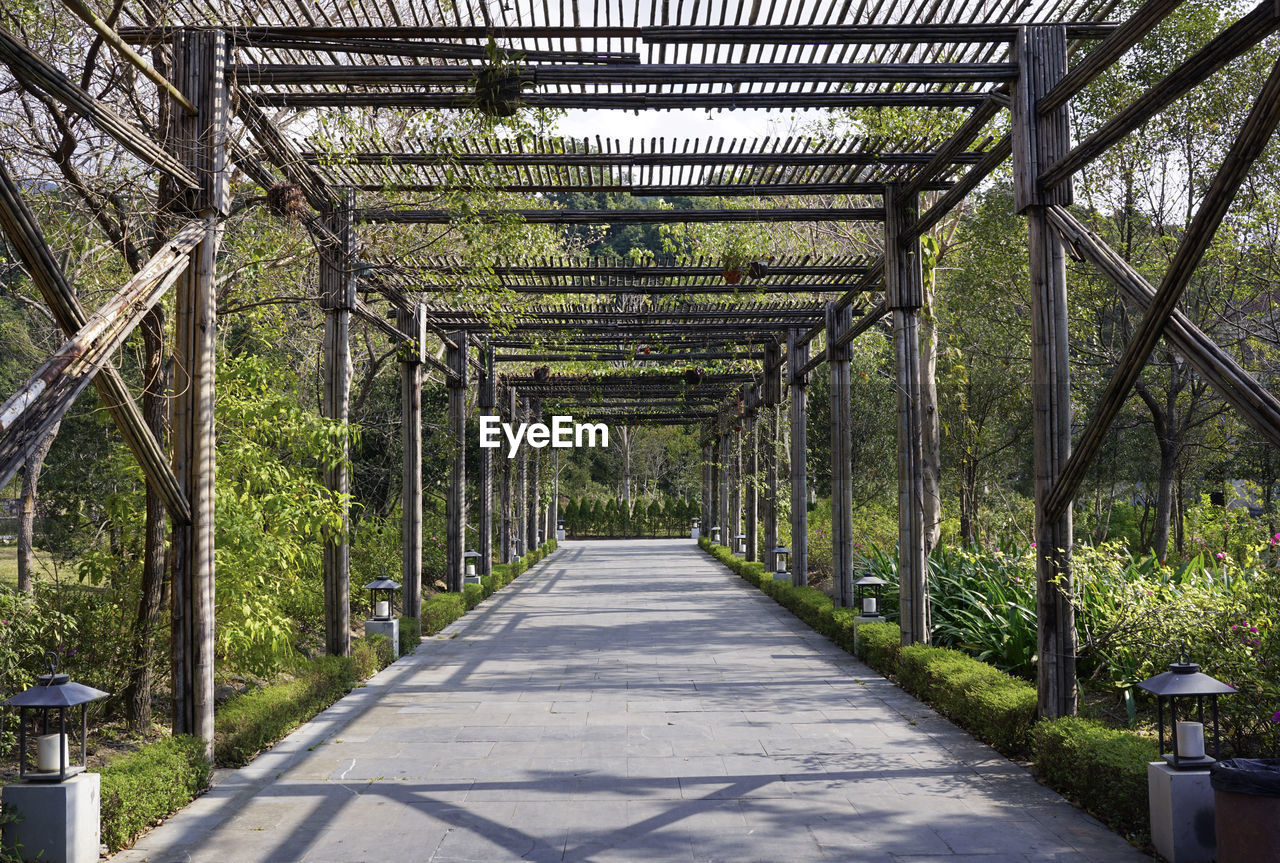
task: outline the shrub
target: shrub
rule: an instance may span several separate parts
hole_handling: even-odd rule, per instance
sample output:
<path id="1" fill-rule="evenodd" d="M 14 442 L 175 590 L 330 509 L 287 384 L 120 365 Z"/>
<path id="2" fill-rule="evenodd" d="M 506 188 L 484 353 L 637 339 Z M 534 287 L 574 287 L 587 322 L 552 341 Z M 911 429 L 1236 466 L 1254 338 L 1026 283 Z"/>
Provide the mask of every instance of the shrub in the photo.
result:
<path id="1" fill-rule="evenodd" d="M 463 594 L 453 593 L 439 593 L 430 597 L 422 603 L 422 617 L 421 621 L 423 634 L 428 636 L 436 634 L 463 615 L 467 609 Z"/>
<path id="2" fill-rule="evenodd" d="M 1146 845 L 1149 831 L 1147 763 L 1159 758 L 1155 741 L 1132 732 L 1109 728 L 1097 722 L 1075 716 L 1039 722 L 1032 730 L 1032 749 L 1040 775 L 1051 785 L 1139 845 Z"/>
<path id="3" fill-rule="evenodd" d="M 392 662 L 391 647 L 389 639 L 379 634 L 370 634 L 352 641 L 350 658 L 353 666 L 354 681 L 364 680 L 372 676 Z"/>
<path id="4" fill-rule="evenodd" d="M 494 576 L 490 575 L 481 577 L 480 585 L 482 589 L 483 598 L 487 598 L 493 594 L 497 588 L 496 584 L 496 580 Z"/>
<path id="5" fill-rule="evenodd" d="M 126 847 L 158 820 L 175 812 L 208 787 L 212 768 L 205 754 L 205 743 L 198 738 L 184 735 L 164 739 L 144 746 L 130 754 L 114 760 L 101 770 L 101 838 L 112 853 Z"/>
<path id="6" fill-rule="evenodd" d="M 952 649 L 912 644 L 898 651 L 897 675 L 904 688 L 926 701 L 980 739 L 1007 753 L 1016 753 L 1025 749 L 1030 729 L 1035 720 L 1038 696 L 1034 687 L 991 666 Z"/>
<path id="7" fill-rule="evenodd" d="M 399 652 L 402 656 L 413 652 L 419 646 L 421 635 L 419 619 L 411 617 L 399 617 Z"/>
<path id="8" fill-rule="evenodd" d="M 897 624 L 885 623 L 871 623 L 862 625 L 857 628 L 857 656 L 882 674 L 891 675 L 896 674 L 901 640 L 900 629 Z"/>
<path id="9" fill-rule="evenodd" d="M 484 597 L 484 591 L 482 585 L 478 584 L 470 583 L 464 585 L 463 596 L 466 610 L 470 610 L 476 607 Z"/>

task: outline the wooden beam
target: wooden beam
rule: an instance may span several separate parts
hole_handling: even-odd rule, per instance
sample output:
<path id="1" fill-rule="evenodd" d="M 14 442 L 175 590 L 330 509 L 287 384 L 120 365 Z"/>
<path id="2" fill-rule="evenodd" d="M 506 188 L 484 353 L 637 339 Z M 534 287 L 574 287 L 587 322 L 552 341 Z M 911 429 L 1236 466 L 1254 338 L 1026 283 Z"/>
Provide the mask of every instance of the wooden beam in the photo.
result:
<path id="1" fill-rule="evenodd" d="M 419 344 L 403 344 L 399 352 L 402 456 L 401 527 L 401 581 L 403 615 L 415 619 L 421 619 L 423 532 L 422 430 L 422 398 L 423 376 Z M 421 311 L 415 314 L 403 309 L 397 309 L 397 329 L 404 332 L 422 332 Z"/>
<path id="2" fill-rule="evenodd" d="M 84 326 L 88 319 L 73 288 L 69 283 L 48 246 L 35 216 L 26 205 L 4 163 L 0 159 L 0 228 L 9 239 L 64 335 L 70 336 Z M 149 484 L 162 498 L 171 518 L 178 523 L 189 523 L 191 516 L 187 501 L 181 493 L 167 455 L 147 426 L 123 378 L 108 358 L 93 379 L 101 399 L 141 468 Z"/>
<path id="3" fill-rule="evenodd" d="M 1007 134 L 984 155 L 983 159 L 976 164 L 923 214 L 907 231 L 909 236 L 920 236 L 939 222 L 958 205 L 984 180 L 1009 158 L 1012 151 L 1012 138 Z"/>
<path id="4" fill-rule="evenodd" d="M 879 302 L 856 322 L 842 335 L 833 342 L 838 347 L 843 347 L 865 332 L 890 313 L 886 299 L 882 298 Z"/>
<path id="5" fill-rule="evenodd" d="M 6 485 L 23 466 L 30 452 L 36 448 L 55 424 L 60 421 L 78 397 L 153 307 L 186 270 L 188 253 L 205 235 L 203 223 L 193 223 L 184 228 L 174 239 L 153 256 L 146 266 L 98 310 L 48 359 L 40 366 L 31 378 L 0 406 L 0 487 Z"/>
<path id="6" fill-rule="evenodd" d="M 445 349 L 446 363 L 456 376 L 448 381 L 447 447 L 450 454 L 450 469 L 446 501 L 446 585 L 450 592 L 463 592 L 467 521 L 466 490 L 466 407 L 469 367 L 467 360 L 467 335 L 465 331 L 450 332 L 450 339 L 456 346 Z"/>
<path id="7" fill-rule="evenodd" d="M 1042 114 L 1052 113 L 1066 104 L 1068 100 L 1106 70 L 1161 22 L 1181 4 L 1182 0 L 1147 0 L 1142 7 L 1134 12 L 1110 34 L 1091 51 L 1038 101 L 1038 111 Z"/>
<path id="8" fill-rule="evenodd" d="M 349 507 L 350 479 L 348 470 L 349 442 L 346 436 L 349 425 L 351 370 L 350 321 L 356 305 L 356 281 L 351 267 L 356 243 L 352 217 L 355 195 L 347 189 L 331 209 L 323 214 L 328 230 L 341 240 L 339 244 L 321 247 L 319 278 L 322 309 L 324 313 L 324 374 L 323 415 L 340 426 L 344 434 L 340 458 L 324 468 L 324 483 L 341 508 L 341 529 L 325 536 L 323 564 L 326 634 L 326 647 L 329 655 L 344 656 L 350 652 L 350 572 Z"/>
<path id="9" fill-rule="evenodd" d="M 783 91 L 776 93 L 616 93 L 612 92 L 532 93 L 520 95 L 519 106 L 532 109 L 609 109 L 632 110 L 730 109 L 742 110 L 823 108 L 836 109 L 891 107 L 956 109 L 978 107 L 988 97 L 982 92 L 935 91 L 915 92 L 856 92 L 835 89 L 824 92 L 791 93 Z M 475 96 L 470 93 L 433 93 L 405 89 L 393 91 L 256 91 L 249 96 L 258 106 L 307 110 L 333 107 L 344 108 L 370 107 L 451 110 L 475 110 Z"/>
<path id="10" fill-rule="evenodd" d="M 988 99 L 974 110 L 961 126 L 938 150 L 930 161 L 914 177 L 899 188 L 898 193 L 904 200 L 910 200 L 926 189 L 927 184 L 940 173 L 955 164 L 957 159 L 961 158 L 990 122 L 1000 112 L 1001 104 L 997 99 Z"/>
<path id="11" fill-rule="evenodd" d="M 903 236 L 918 217 L 918 201 L 886 196 L 889 214 L 885 230 L 885 268 L 886 308 L 892 312 L 897 412 L 898 555 L 901 643 L 905 645 L 930 642 L 929 601 L 923 518 L 924 491 L 921 419 L 920 362 L 918 336 L 919 310 L 923 302 L 923 280 L 919 239 Z"/>
<path id="12" fill-rule="evenodd" d="M 1274 0 L 1262 0 L 1254 10 L 1223 32 L 1162 80 L 1150 88 L 1107 123 L 1043 171 L 1038 180 L 1039 186 L 1046 190 L 1054 189 L 1125 137 L 1187 92 L 1280 28 L 1280 12 Z"/>
<path id="13" fill-rule="evenodd" d="M 852 309 L 847 307 L 836 311 L 834 304 L 827 304 L 827 360 L 830 377 L 830 441 L 833 572 L 836 606 L 850 608 L 855 606 L 853 582 L 852 457 L 852 421 L 850 399 L 850 350 L 846 344 L 839 344 L 839 340 L 852 326 Z"/>
<path id="14" fill-rule="evenodd" d="M 791 540 L 792 584 L 801 588 L 808 585 L 807 510 L 808 503 L 807 472 L 807 377 L 801 370 L 808 362 L 809 345 L 800 341 L 803 332 L 794 328 L 787 331 L 787 365 L 790 400 L 789 408 L 790 432 Z"/>
<path id="15" fill-rule="evenodd" d="M 23 84 L 43 93 L 90 122 L 116 140 L 119 144 L 146 164 L 152 166 L 184 187 L 195 188 L 200 185 L 196 175 L 145 133 L 123 118 L 111 108 L 73 83 L 62 73 L 33 52 L 6 29 L 0 28 L 0 58 Z"/>
<path id="16" fill-rule="evenodd" d="M 731 223 L 754 222 L 826 222 L 883 221 L 883 208 L 863 208 L 793 208 L 759 209 L 593 210 L 549 209 L 486 211 L 470 214 L 455 213 L 436 210 L 416 210 L 364 209 L 357 212 L 357 221 L 367 223 L 410 224 L 449 224 L 458 220 L 476 220 L 491 222 L 517 219 L 529 224 L 652 224 L 719 222 Z"/>
<path id="17" fill-rule="evenodd" d="M 756 63 L 684 64 L 607 64 L 514 66 L 510 73 L 523 84 L 546 86 L 729 84 L 750 84 L 762 82 L 907 83 L 963 83 L 1012 80 L 1016 73 L 1016 65 L 999 63 Z M 371 87 L 422 86 L 471 87 L 483 64 L 435 65 L 320 65 L 242 64 L 232 70 L 236 81 L 243 86 L 321 86 L 334 85 Z"/>
<path id="18" fill-rule="evenodd" d="M 308 164 L 325 167 L 364 166 L 384 167 L 389 166 L 516 168 L 531 167 L 610 168 L 713 166 L 757 168 L 791 166 L 797 167 L 922 166 L 935 173 L 948 165 L 976 164 L 985 153 L 968 151 L 953 152 L 948 155 L 920 151 L 880 152 L 839 148 L 839 140 L 816 143 L 813 150 L 763 149 L 744 148 L 732 150 L 701 149 L 686 151 L 616 151 L 589 149 L 589 142 L 568 139 L 561 142 L 548 142 L 544 150 L 505 152 L 498 148 L 491 152 L 447 148 L 432 151 L 372 150 L 337 155 L 313 150 L 300 150 L 300 158 Z"/>
<path id="19" fill-rule="evenodd" d="M 1240 417 L 1276 447 L 1280 447 L 1280 401 L 1226 351 L 1216 344 L 1175 306 L 1163 333 L 1164 338 L 1221 397 L 1235 408 Z M 1090 262 L 1129 300 L 1145 312 L 1156 295 L 1156 289 L 1151 285 L 1100 237 L 1063 207 L 1055 206 L 1047 209 L 1049 222 L 1071 248 Z"/>
<path id="20" fill-rule="evenodd" d="M 1033 467 L 1036 516 L 1035 521 L 1038 713 L 1044 717 L 1074 715 L 1077 703 L 1075 672 L 1076 647 L 1072 581 L 1073 525 L 1070 512 L 1055 515 L 1046 504 L 1060 480 L 1071 449 L 1071 409 L 1067 280 L 1063 247 L 1044 217 L 1048 206 L 1068 203 L 1070 187 L 1051 193 L 1036 183 L 1036 178 L 1069 144 L 1069 118 L 1066 106 L 1047 116 L 1038 111 L 1038 101 L 1067 74 L 1067 39 L 1061 27 L 1029 27 L 1014 49 L 1025 71 L 1014 90 L 1012 139 L 1015 164 L 1015 195 L 1020 210 L 1027 214 L 1029 242 L 1032 346 Z"/>
<path id="21" fill-rule="evenodd" d="M 215 482 L 216 270 L 220 220 L 229 210 L 229 173 L 227 155 L 230 98 L 225 87 L 226 36 L 217 30 L 179 30 L 173 40 L 173 81 L 195 104 L 198 113 L 169 112 L 168 145 L 181 156 L 183 169 L 197 181 L 175 195 L 169 206 L 204 223 L 204 237 L 190 253 L 186 275 L 178 281 L 175 300 L 172 436 L 174 473 L 191 512 L 191 524 L 173 526 L 169 553 L 173 706 L 172 731 L 202 738 L 211 757 L 214 737 L 215 623 Z"/>
<path id="22" fill-rule="evenodd" d="M 239 92 L 236 102 L 236 114 L 264 154 L 290 182 L 298 186 L 312 208 L 319 212 L 332 209 L 337 196 L 327 185 L 318 172 L 303 158 L 295 145 L 281 133 L 277 127 L 250 98 Z"/>
<path id="23" fill-rule="evenodd" d="M 1279 60 L 1273 68 L 1255 104 L 1213 180 L 1160 285 L 1116 366 L 1115 371 L 1058 482 L 1047 505 L 1049 514 L 1067 513 L 1090 463 L 1100 448 L 1201 259 L 1208 248 L 1249 169 L 1266 147 L 1280 121 L 1280 64 Z"/>

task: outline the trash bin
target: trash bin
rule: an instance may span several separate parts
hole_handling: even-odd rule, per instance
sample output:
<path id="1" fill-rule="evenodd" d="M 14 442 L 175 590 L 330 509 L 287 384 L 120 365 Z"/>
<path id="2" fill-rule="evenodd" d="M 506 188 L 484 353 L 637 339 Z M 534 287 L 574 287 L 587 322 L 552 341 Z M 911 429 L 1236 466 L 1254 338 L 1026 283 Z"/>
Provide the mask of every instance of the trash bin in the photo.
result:
<path id="1" fill-rule="evenodd" d="M 1218 863 L 1280 863 L 1280 759 L 1229 759 L 1210 766 L 1210 781 L 1214 792 Z"/>

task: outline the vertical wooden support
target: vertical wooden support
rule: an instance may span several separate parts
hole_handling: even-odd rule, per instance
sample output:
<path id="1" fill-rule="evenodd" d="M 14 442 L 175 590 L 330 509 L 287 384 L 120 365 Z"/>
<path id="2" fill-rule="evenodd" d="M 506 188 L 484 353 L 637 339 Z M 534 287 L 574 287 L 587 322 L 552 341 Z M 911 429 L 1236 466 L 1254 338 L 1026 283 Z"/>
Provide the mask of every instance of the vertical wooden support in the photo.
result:
<path id="1" fill-rule="evenodd" d="M 326 225 L 339 242 L 322 247 L 320 258 L 320 300 L 325 316 L 323 416 L 340 424 L 345 433 L 348 424 L 352 373 L 350 346 L 350 318 L 355 305 L 355 282 L 350 265 L 354 247 L 354 191 L 345 190 L 335 207 L 324 214 Z M 323 556 L 326 648 L 329 655 L 346 656 L 350 649 L 350 580 L 348 443 L 344 435 L 341 459 L 324 469 L 325 486 L 338 499 L 342 514 L 341 533 L 326 535 Z"/>
<path id="2" fill-rule="evenodd" d="M 446 588 L 452 592 L 462 592 L 465 560 L 467 516 L 466 501 L 466 461 L 465 456 L 466 402 L 469 366 L 467 360 L 468 334 L 464 331 L 454 331 L 447 336 L 457 347 L 446 346 L 445 356 L 446 364 L 456 375 L 447 379 L 448 395 L 448 442 L 452 455 L 446 503 Z"/>
<path id="3" fill-rule="evenodd" d="M 758 548 L 759 482 L 759 451 L 757 410 L 754 404 L 750 404 L 744 417 L 745 475 L 745 507 L 746 561 L 755 561 L 759 559 Z M 750 394 L 754 400 L 755 394 L 752 390 Z"/>
<path id="4" fill-rule="evenodd" d="M 730 518 L 728 544 L 737 554 L 740 546 L 739 535 L 743 533 L 742 527 L 743 519 L 742 505 L 743 483 L 743 458 L 742 454 L 743 432 L 742 417 L 739 415 L 732 420 L 733 424 L 729 433 L 730 457 L 730 471 L 729 512 Z"/>
<path id="5" fill-rule="evenodd" d="M 401 524 L 403 615 L 417 619 L 421 613 L 422 575 L 422 510 L 423 496 L 422 473 L 422 353 L 425 349 L 423 327 L 425 320 L 423 307 L 419 306 L 412 312 L 400 308 L 397 313 L 397 325 L 403 332 L 416 334 L 417 339 L 411 346 L 402 346 L 400 356 L 402 435 L 402 520 Z"/>
<path id="6" fill-rule="evenodd" d="M 885 259 L 886 301 L 892 313 L 897 397 L 897 459 L 899 535 L 898 554 L 901 641 L 903 645 L 929 642 L 929 614 L 923 514 L 924 488 L 921 430 L 920 360 L 918 336 L 919 311 L 923 300 L 923 278 L 918 238 L 905 233 L 918 217 L 918 199 L 900 200 L 897 189 L 891 185 L 885 189 L 886 220 Z"/>
<path id="7" fill-rule="evenodd" d="M 1065 253 L 1062 242 L 1047 219 L 1047 206 L 1071 204 L 1071 183 L 1066 183 L 1045 194 L 1039 187 L 1037 177 L 1070 149 L 1069 108 L 1065 105 L 1042 117 L 1036 104 L 1067 72 L 1066 33 L 1061 26 L 1023 27 L 1014 48 L 1021 72 L 1013 94 L 1012 115 L 1016 205 L 1028 218 L 1031 287 L 1034 456 L 1037 567 L 1038 707 L 1041 716 L 1054 717 L 1076 713 L 1074 613 L 1071 602 L 1072 515 L 1070 506 L 1057 518 L 1049 518 L 1045 505 L 1070 454 L 1071 426 Z"/>
<path id="8" fill-rule="evenodd" d="M 726 547 L 732 548 L 733 544 L 733 525 L 731 485 L 733 472 L 731 467 L 732 445 L 730 432 L 726 429 L 719 432 L 719 510 L 718 525 L 720 529 L 720 543 Z"/>
<path id="9" fill-rule="evenodd" d="M 526 513 L 528 498 L 527 492 L 528 484 L 528 446 L 522 446 L 517 450 L 515 458 L 515 483 L 513 491 L 513 531 L 514 557 L 521 557 L 530 550 L 527 540 L 527 522 Z M 513 393 L 512 400 L 512 422 L 528 421 L 527 405 Z"/>
<path id="10" fill-rule="evenodd" d="M 476 549 L 480 555 L 476 572 L 484 577 L 492 574 L 493 542 L 493 448 L 479 448 L 478 517 L 478 541 Z M 482 376 L 478 383 L 478 408 L 481 416 L 492 416 L 496 414 L 497 397 L 493 347 L 486 342 L 481 352 Z"/>
<path id="11" fill-rule="evenodd" d="M 211 756 L 214 733 L 215 603 L 214 530 L 215 432 L 214 401 L 216 328 L 215 261 L 219 236 L 218 219 L 229 212 L 227 157 L 229 100 L 225 84 L 226 41 L 224 32 L 212 30 L 178 30 L 174 42 L 174 80 L 197 106 L 194 117 L 177 110 L 170 113 L 169 145 L 180 160 L 200 178 L 203 186 L 172 201 L 174 209 L 205 220 L 205 239 L 191 251 L 187 273 L 176 283 L 173 417 L 173 471 L 191 514 L 191 524 L 173 526 L 171 555 L 173 731 L 202 737 Z"/>
<path id="12" fill-rule="evenodd" d="M 541 450 L 532 450 L 528 457 L 527 541 L 527 551 L 535 550 L 539 544 L 539 533 L 542 527 L 542 513 L 540 496 L 541 468 Z M 541 399 L 529 399 L 529 424 L 541 422 L 542 418 Z"/>
<path id="13" fill-rule="evenodd" d="M 809 357 L 809 344 L 800 342 L 803 332 L 794 328 L 788 332 L 787 351 L 788 382 L 790 393 L 790 452 L 792 581 L 794 586 L 808 586 L 807 514 L 808 495 L 806 466 L 807 456 L 807 375 L 799 371 L 807 364 Z"/>
<path id="14" fill-rule="evenodd" d="M 780 345 L 769 343 L 765 349 L 763 391 L 764 408 L 760 415 L 765 423 L 761 434 L 760 447 L 764 461 L 764 490 L 763 503 L 765 563 L 767 573 L 776 572 L 777 562 L 773 549 L 778 547 L 779 539 L 778 533 L 779 491 L 778 461 L 779 413 L 782 392 L 781 379 L 782 354 Z"/>
<path id="15" fill-rule="evenodd" d="M 718 432 L 713 428 L 708 433 L 710 437 L 708 448 L 710 468 L 709 472 L 710 482 L 710 509 L 703 526 L 707 537 L 713 537 L 712 528 L 720 525 L 720 456 Z"/>
<path id="16" fill-rule="evenodd" d="M 704 439 L 702 447 L 702 478 L 700 520 L 699 524 L 700 536 L 710 536 L 710 528 L 713 522 L 713 492 L 714 488 L 713 469 L 713 450 L 711 444 Z"/>
<path id="17" fill-rule="evenodd" d="M 514 513 L 513 488 L 516 479 L 514 459 L 508 458 L 506 452 L 500 448 L 502 469 L 500 498 L 500 545 L 501 559 L 503 563 L 511 563 L 515 558 L 515 525 L 516 521 Z M 518 397 L 514 389 L 507 389 L 505 415 L 509 421 L 515 422 L 518 403 Z"/>
<path id="18" fill-rule="evenodd" d="M 853 572 L 852 477 L 852 452 L 850 390 L 850 349 L 848 345 L 837 346 L 836 342 L 852 328 L 852 308 L 848 306 L 837 310 L 834 303 L 828 303 L 825 308 L 827 348 L 827 361 L 830 377 L 830 434 L 833 576 L 836 593 L 835 602 L 838 607 L 854 607 Z"/>

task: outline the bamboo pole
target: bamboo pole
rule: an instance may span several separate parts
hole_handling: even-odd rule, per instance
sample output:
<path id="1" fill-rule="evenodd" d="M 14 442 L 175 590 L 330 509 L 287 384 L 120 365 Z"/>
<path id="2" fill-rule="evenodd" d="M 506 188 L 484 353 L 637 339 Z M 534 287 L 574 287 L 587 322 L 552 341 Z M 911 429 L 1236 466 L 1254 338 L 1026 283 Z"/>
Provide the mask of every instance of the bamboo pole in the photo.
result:
<path id="1" fill-rule="evenodd" d="M 451 340 L 457 346 L 445 348 L 446 363 L 456 376 L 448 382 L 448 445 L 451 456 L 451 463 L 446 501 L 446 585 L 450 592 L 461 592 L 463 588 L 467 519 L 466 494 L 466 400 L 469 366 L 467 359 L 467 334 L 464 330 L 450 333 Z"/>
<path id="2" fill-rule="evenodd" d="M 401 394 L 402 478 L 401 505 L 401 540 L 402 558 L 401 577 L 403 615 L 416 619 L 421 618 L 423 533 L 422 435 L 422 401 L 423 369 L 419 358 L 424 348 L 420 338 L 402 347 L 399 354 Z M 404 333 L 421 333 L 421 311 L 416 314 L 403 309 L 397 309 L 397 326 Z"/>
<path id="3" fill-rule="evenodd" d="M 481 556 L 478 562 L 477 572 L 482 576 L 492 575 L 493 543 L 493 463 L 494 449 L 479 448 L 479 464 L 478 503 L 479 507 L 477 551 Z M 480 350 L 482 371 L 478 383 L 477 406 L 481 416 L 495 416 L 497 412 L 497 394 L 493 348 L 486 343 Z"/>
<path id="4" fill-rule="evenodd" d="M 502 562 L 509 563 L 515 559 L 514 551 L 515 539 L 512 487 L 513 483 L 513 460 L 504 454 L 501 461 L 502 466 L 500 496 L 500 523 L 499 530 Z M 515 388 L 507 390 L 505 412 L 508 421 L 515 422 L 518 399 Z"/>
<path id="5" fill-rule="evenodd" d="M 759 456 L 758 423 L 756 407 L 752 406 L 744 417 L 744 439 L 746 450 L 745 481 L 745 507 L 746 561 L 758 561 L 758 522 L 760 502 L 759 485 Z"/>
<path id="6" fill-rule="evenodd" d="M 775 222 L 842 222 L 883 221 L 884 209 L 871 207 L 851 208 L 817 208 L 644 210 L 640 209 L 592 210 L 550 209 L 496 210 L 467 214 L 434 210 L 406 209 L 365 209 L 357 212 L 357 221 L 368 223 L 401 224 L 450 224 L 458 220 L 490 222 L 518 219 L 530 224 L 664 224 L 675 222 L 690 223 L 737 223 L 762 221 Z"/>
<path id="7" fill-rule="evenodd" d="M 763 376 L 764 428 L 761 448 L 763 452 L 765 477 L 764 512 L 765 534 L 764 542 L 766 571 L 771 574 L 777 570 L 777 557 L 772 551 L 779 546 L 778 521 L 780 488 L 779 487 L 778 450 L 780 431 L 780 406 L 782 399 L 781 373 L 783 362 L 783 351 L 775 341 L 766 346 Z"/>
<path id="8" fill-rule="evenodd" d="M 838 344 L 839 340 L 852 326 L 852 310 L 847 307 L 836 311 L 833 302 L 827 305 L 827 345 L 826 356 L 830 378 L 830 438 L 833 574 L 836 606 L 852 608 L 855 604 L 853 584 L 852 458 L 852 423 L 850 399 L 850 348 Z"/>
<path id="9" fill-rule="evenodd" d="M 807 510 L 808 504 L 807 467 L 807 377 L 801 370 L 806 364 L 809 352 L 808 343 L 801 343 L 802 331 L 792 328 L 787 333 L 787 366 L 790 395 L 790 465 L 791 509 L 791 550 L 792 584 L 797 587 L 808 586 Z"/>

